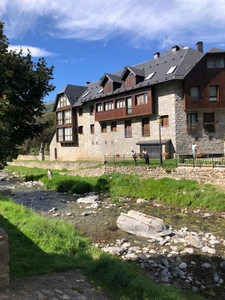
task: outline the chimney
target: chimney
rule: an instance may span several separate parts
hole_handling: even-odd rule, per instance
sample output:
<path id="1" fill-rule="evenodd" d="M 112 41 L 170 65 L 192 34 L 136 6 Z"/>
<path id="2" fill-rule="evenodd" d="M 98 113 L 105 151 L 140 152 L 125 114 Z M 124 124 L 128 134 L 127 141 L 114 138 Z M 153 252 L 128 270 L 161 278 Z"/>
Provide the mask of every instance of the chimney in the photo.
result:
<path id="1" fill-rule="evenodd" d="M 179 46 L 175 45 L 173 46 L 172 47 L 172 52 L 176 52 L 176 51 L 180 50 Z"/>
<path id="2" fill-rule="evenodd" d="M 202 53 L 203 53 L 203 42 L 201 41 L 199 42 L 197 42 L 196 45 L 196 50 Z"/>
<path id="3" fill-rule="evenodd" d="M 155 52 L 154 55 L 154 59 L 159 58 L 160 57 L 160 53 L 159 52 Z"/>

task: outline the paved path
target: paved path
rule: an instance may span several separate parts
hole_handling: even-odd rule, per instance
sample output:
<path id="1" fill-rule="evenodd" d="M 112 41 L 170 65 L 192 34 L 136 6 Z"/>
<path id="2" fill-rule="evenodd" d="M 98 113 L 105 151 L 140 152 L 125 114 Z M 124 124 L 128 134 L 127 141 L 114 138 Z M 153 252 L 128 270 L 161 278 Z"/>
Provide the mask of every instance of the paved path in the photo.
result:
<path id="1" fill-rule="evenodd" d="M 107 300 L 108 298 L 101 292 L 94 289 L 87 281 L 86 277 L 83 276 L 79 270 L 74 270 L 76 271 L 71 271 L 56 273 L 49 275 L 44 275 L 25 278 L 13 280 L 10 280 L 10 285 L 9 290 L 4 292 L 0 292 L 0 300 Z"/>

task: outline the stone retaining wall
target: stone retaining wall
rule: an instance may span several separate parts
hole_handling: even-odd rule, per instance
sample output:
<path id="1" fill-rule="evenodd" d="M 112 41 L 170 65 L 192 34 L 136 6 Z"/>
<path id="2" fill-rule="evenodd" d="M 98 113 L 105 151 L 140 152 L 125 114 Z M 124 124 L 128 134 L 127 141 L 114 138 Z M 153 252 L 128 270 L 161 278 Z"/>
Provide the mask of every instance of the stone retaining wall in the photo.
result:
<path id="1" fill-rule="evenodd" d="M 8 236 L 5 231 L 1 228 L 0 229 L 0 290 L 4 290 L 8 288 L 9 282 L 9 257 L 8 240 Z"/>
<path id="2" fill-rule="evenodd" d="M 180 166 L 170 173 L 159 167 L 157 168 L 152 168 L 141 166 L 125 166 L 121 167 L 115 166 L 108 166 L 107 164 L 101 167 L 98 166 L 98 163 L 94 162 L 87 161 L 81 162 L 66 162 L 48 161 L 50 162 L 42 161 L 29 162 L 25 161 L 14 161 L 8 164 L 29 167 L 37 167 L 47 169 L 49 168 L 53 170 L 56 169 L 60 170 L 65 169 L 69 170 L 71 175 L 90 176 L 100 176 L 104 174 L 122 173 L 123 174 L 135 174 L 140 175 L 145 177 L 160 178 L 166 177 L 176 179 L 186 179 L 195 180 L 200 183 L 219 184 L 225 184 L 225 168 L 221 167 L 206 167 Z"/>

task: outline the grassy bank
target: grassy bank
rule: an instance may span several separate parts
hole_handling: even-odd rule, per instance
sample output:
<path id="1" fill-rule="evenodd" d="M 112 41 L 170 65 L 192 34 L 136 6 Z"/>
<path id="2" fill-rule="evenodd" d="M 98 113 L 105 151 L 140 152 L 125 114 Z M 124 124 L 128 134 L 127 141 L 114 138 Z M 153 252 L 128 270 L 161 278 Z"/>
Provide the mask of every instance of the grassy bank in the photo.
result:
<path id="1" fill-rule="evenodd" d="M 116 202 L 121 197 L 143 198 L 149 201 L 155 200 L 159 202 L 163 202 L 173 207 L 186 207 L 201 208 L 216 211 L 225 211 L 225 192 L 217 190 L 213 185 L 207 184 L 200 184 L 191 180 L 177 180 L 166 178 L 157 179 L 157 180 L 150 178 L 142 178 L 137 175 L 125 175 L 121 174 L 105 175 L 98 177 L 90 177 L 68 176 L 66 170 L 61 171 L 57 170 L 53 170 L 53 178 L 48 181 L 47 174 L 47 170 L 36 168 L 31 168 L 12 166 L 8 166 L 7 169 L 22 175 L 27 180 L 38 180 L 42 181 L 47 189 L 52 189 L 61 192 L 67 192 L 71 194 L 76 193 L 83 193 L 92 191 L 100 193 L 109 193 L 112 199 Z"/>

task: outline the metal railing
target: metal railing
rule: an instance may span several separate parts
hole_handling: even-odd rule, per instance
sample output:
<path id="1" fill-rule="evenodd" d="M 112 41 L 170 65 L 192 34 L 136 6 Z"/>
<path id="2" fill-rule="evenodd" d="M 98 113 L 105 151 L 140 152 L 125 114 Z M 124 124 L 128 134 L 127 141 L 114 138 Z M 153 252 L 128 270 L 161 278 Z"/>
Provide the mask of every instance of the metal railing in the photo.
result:
<path id="1" fill-rule="evenodd" d="M 178 165 L 180 166 L 203 167 L 225 167 L 225 157 L 221 155 L 202 154 L 201 157 L 198 157 L 194 158 L 189 155 L 179 155 L 179 160 Z"/>
<path id="2" fill-rule="evenodd" d="M 132 155 L 111 155 L 113 156 L 104 155 L 104 164 L 108 164 L 112 163 L 116 165 L 132 165 L 134 162 Z M 160 159 L 159 157 L 153 158 L 150 157 L 149 159 L 149 163 L 150 164 L 146 165 L 144 157 L 138 154 L 137 157 L 137 164 L 141 166 L 145 166 L 154 167 L 160 166 Z M 165 159 L 167 160 L 163 160 L 163 166 L 173 167 L 177 167 L 178 165 L 178 159 Z"/>
<path id="3" fill-rule="evenodd" d="M 162 166 L 170 168 L 171 167 L 185 166 L 186 167 L 212 167 L 214 168 L 225 167 L 225 157 L 221 155 L 217 155 L 205 154 L 200 157 L 195 158 L 195 159 L 190 155 L 179 154 L 176 158 L 163 159 L 163 163 Z M 129 165 L 133 164 L 133 159 L 131 155 L 114 155 L 110 156 L 106 155 L 104 157 L 104 162 L 105 164 L 110 163 L 121 165 Z M 153 158 L 150 157 L 149 165 L 147 166 L 151 167 L 155 167 L 160 166 L 160 159 L 159 157 Z M 137 164 L 140 165 L 146 166 L 145 161 L 145 159 L 139 155 L 137 157 Z"/>

